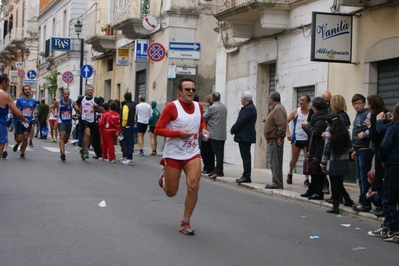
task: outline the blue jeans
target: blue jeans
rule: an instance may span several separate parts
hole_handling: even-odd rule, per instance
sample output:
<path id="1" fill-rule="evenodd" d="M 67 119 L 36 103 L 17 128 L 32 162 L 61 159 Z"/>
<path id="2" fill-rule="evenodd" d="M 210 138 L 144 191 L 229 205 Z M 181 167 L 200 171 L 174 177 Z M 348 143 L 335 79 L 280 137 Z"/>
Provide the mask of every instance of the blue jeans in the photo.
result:
<path id="1" fill-rule="evenodd" d="M 124 128 L 123 131 L 124 142 L 125 141 L 127 159 L 133 160 L 133 149 L 134 145 L 133 140 L 133 128 L 131 127 L 127 128 Z"/>
<path id="2" fill-rule="evenodd" d="M 399 179 L 397 175 L 399 171 L 399 166 L 395 165 L 396 166 L 392 166 L 386 167 L 383 182 L 383 201 L 382 199 L 384 213 L 385 217 L 384 223 L 383 225 L 390 228 L 391 230 L 395 231 L 399 230 L 399 207 L 398 209 L 399 201 Z"/>
<path id="3" fill-rule="evenodd" d="M 374 151 L 370 149 L 366 150 L 356 150 L 355 163 L 356 161 L 356 177 L 358 181 L 360 189 L 359 202 L 362 206 L 369 207 L 371 207 L 371 201 L 365 196 L 371 186 L 368 181 L 367 178 L 367 173 L 371 168 L 373 158 L 374 154 Z"/>

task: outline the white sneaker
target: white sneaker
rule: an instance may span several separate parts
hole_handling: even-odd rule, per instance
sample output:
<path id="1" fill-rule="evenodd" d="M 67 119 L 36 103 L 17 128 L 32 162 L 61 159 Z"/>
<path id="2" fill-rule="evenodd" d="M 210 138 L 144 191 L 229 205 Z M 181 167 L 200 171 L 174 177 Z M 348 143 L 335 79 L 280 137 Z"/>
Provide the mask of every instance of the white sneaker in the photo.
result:
<path id="1" fill-rule="evenodd" d="M 122 157 L 117 160 L 120 162 L 124 162 L 122 161 L 126 160 L 126 157 Z"/>
<path id="2" fill-rule="evenodd" d="M 99 157 L 98 160 L 104 160 L 103 157 Z"/>
<path id="3" fill-rule="evenodd" d="M 109 159 L 103 159 L 104 162 L 109 162 Z"/>
<path id="4" fill-rule="evenodd" d="M 130 159 L 128 159 L 124 160 L 123 162 L 120 162 L 124 165 L 133 166 L 134 165 L 134 161 Z"/>
<path id="5" fill-rule="evenodd" d="M 111 160 L 110 163 L 115 163 L 115 160 Z"/>

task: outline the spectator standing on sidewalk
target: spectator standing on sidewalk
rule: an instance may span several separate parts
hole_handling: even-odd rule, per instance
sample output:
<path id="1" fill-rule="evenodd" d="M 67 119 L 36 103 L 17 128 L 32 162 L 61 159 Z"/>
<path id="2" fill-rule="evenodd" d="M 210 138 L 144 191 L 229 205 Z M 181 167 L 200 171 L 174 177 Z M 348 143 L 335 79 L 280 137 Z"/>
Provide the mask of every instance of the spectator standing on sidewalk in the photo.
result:
<path id="1" fill-rule="evenodd" d="M 226 137 L 227 109 L 225 105 L 220 102 L 221 96 L 219 92 L 213 92 L 211 95 L 212 106 L 211 104 L 204 114 L 204 118 L 207 124 L 207 130 L 210 132 L 209 141 L 211 145 L 211 161 L 214 166 L 215 158 L 216 156 L 216 166 L 214 167 L 213 174 L 209 178 L 215 180 L 219 176 L 224 176 L 223 159 L 224 161 L 224 148 Z"/>
<path id="2" fill-rule="evenodd" d="M 185 205 L 183 219 L 180 224 L 179 231 L 186 235 L 194 235 L 194 231 L 190 225 L 190 219 L 197 202 L 201 170 L 200 154 L 198 140 L 200 133 L 210 135 L 206 129 L 206 125 L 202 115 L 202 106 L 197 102 L 193 101 L 196 89 L 195 82 L 188 78 L 184 78 L 179 81 L 177 91 L 180 98 L 166 105 L 158 122 L 155 129 L 155 134 L 166 137 L 165 147 L 161 164 L 165 167 L 159 178 L 159 184 L 165 192 L 167 196 L 171 197 L 175 196 L 178 190 L 182 170 L 186 175 L 187 194 L 185 200 Z"/>
<path id="3" fill-rule="evenodd" d="M 149 120 L 152 116 L 152 110 L 151 105 L 145 102 L 145 98 L 142 94 L 139 98 L 140 103 L 136 105 L 137 128 L 138 140 L 139 148 L 140 150 L 138 155 L 140 156 L 144 156 L 144 152 L 143 150 L 144 144 L 144 135 L 147 129 L 149 122 Z"/>
<path id="4" fill-rule="evenodd" d="M 235 123 L 230 130 L 230 134 L 234 135 L 234 141 L 238 143 L 241 157 L 243 162 L 243 171 L 242 175 L 239 179 L 235 179 L 237 183 L 251 183 L 251 147 L 252 143 L 256 143 L 256 134 L 255 125 L 257 118 L 257 111 L 255 106 L 252 100 L 252 94 L 247 91 L 242 93 L 241 98 L 241 102 L 243 106 L 240 111 L 237 119 Z"/>
<path id="5" fill-rule="evenodd" d="M 270 161 L 272 176 L 272 183 L 266 185 L 265 189 L 283 189 L 283 173 L 282 169 L 283 165 L 283 158 L 284 140 L 286 136 L 287 120 L 287 115 L 286 111 L 284 107 L 281 103 L 281 95 L 277 92 L 272 92 L 269 97 L 269 104 L 272 108 L 267 117 L 263 117 L 262 120 L 264 123 L 264 136 L 267 142 L 267 147 L 270 157 Z"/>
<path id="6" fill-rule="evenodd" d="M 99 127 L 103 145 L 102 146 L 102 156 L 104 160 L 109 162 L 114 163 L 116 158 L 114 145 L 115 137 L 119 135 L 121 131 L 120 122 L 120 116 L 117 111 L 116 113 L 117 105 L 114 101 L 109 104 L 110 111 L 103 113 L 99 123 Z"/>
<path id="7" fill-rule="evenodd" d="M 156 107 L 157 106 L 157 102 L 153 100 L 152 102 L 151 100 L 152 114 L 152 115 L 150 119 L 149 120 L 149 132 L 151 145 L 152 149 L 152 153 L 149 155 L 153 156 L 157 154 L 157 136 L 154 132 L 155 128 L 155 126 L 160 116 L 160 112 L 159 111 Z"/>
<path id="8" fill-rule="evenodd" d="M 331 111 L 330 104 L 332 96 L 330 92 L 328 91 L 324 91 L 321 95 L 321 99 L 322 97 L 325 101 L 327 107 L 327 111 Z M 330 194 L 329 185 L 329 181 L 327 175 L 324 174 L 323 189 L 323 193 L 326 194 Z"/>
<path id="9" fill-rule="evenodd" d="M 208 138 L 201 136 L 202 137 L 200 141 L 200 148 L 201 156 L 203 163 L 203 169 L 201 173 L 206 174 L 211 177 L 213 174 L 214 169 L 215 165 L 214 156 L 210 142 L 209 137 L 208 135 Z M 211 95 L 207 95 L 205 98 L 205 104 L 208 109 L 212 104 L 212 102 Z"/>
<path id="10" fill-rule="evenodd" d="M 337 112 L 331 111 L 326 115 L 326 119 L 329 129 L 327 132 L 325 140 L 322 160 L 320 165 L 323 172 L 324 172 L 330 176 L 333 204 L 333 208 L 326 211 L 329 213 L 339 214 L 339 207 L 340 199 L 346 191 L 344 187 L 344 183 L 343 176 L 349 174 L 349 157 L 348 153 L 351 146 L 349 133 L 345 124 L 338 116 Z M 348 201 L 353 202 L 349 197 Z"/>
<path id="11" fill-rule="evenodd" d="M 368 232 L 368 235 L 373 236 L 383 236 L 383 240 L 387 242 L 394 242 L 399 243 L 399 180 L 398 176 L 399 168 L 399 103 L 395 105 L 393 112 L 393 119 L 394 123 L 389 126 L 383 139 L 377 155 L 383 164 L 385 171 L 382 183 L 383 189 L 382 201 L 385 218 L 380 229 Z M 386 115 L 382 112 L 378 114 L 377 119 L 382 120 L 382 116 Z"/>
<path id="12" fill-rule="evenodd" d="M 126 92 L 124 95 L 124 103 L 122 107 L 122 133 L 126 148 L 126 160 L 121 160 L 121 164 L 130 166 L 134 165 L 133 156 L 133 150 L 134 146 L 133 137 L 133 133 L 135 117 L 135 110 L 136 105 L 134 101 L 132 101 L 132 96 L 131 92 Z"/>
<path id="13" fill-rule="evenodd" d="M 327 113 L 327 107 L 326 103 L 324 99 L 320 97 L 315 97 L 312 102 L 312 106 L 314 113 L 311 118 L 310 122 L 306 121 L 302 122 L 301 124 L 304 130 L 307 134 L 310 140 L 307 149 L 310 155 L 310 158 L 317 157 L 319 163 L 321 162 L 323 151 L 324 145 L 324 141 L 322 137 L 322 133 L 326 130 L 327 125 L 325 121 L 325 117 Z M 311 174 L 311 181 L 309 186 L 307 192 L 300 195 L 303 197 L 307 197 L 311 200 L 320 200 L 324 199 L 323 184 L 324 179 L 325 175 L 321 170 L 320 166 L 318 166 L 317 171 Z"/>
<path id="14" fill-rule="evenodd" d="M 287 122 L 287 140 L 291 142 L 291 149 L 292 155 L 291 160 L 289 164 L 289 171 L 287 175 L 287 184 L 292 184 L 293 171 L 297 162 L 299 158 L 300 152 L 302 150 L 305 157 L 306 155 L 306 148 L 308 144 L 308 137 L 306 133 L 303 129 L 301 125 L 301 121 L 309 121 L 313 113 L 313 109 L 309 109 L 310 99 L 309 95 L 302 95 L 299 100 L 300 107 L 295 109 L 288 115 Z M 304 185 L 307 186 L 309 185 L 309 175 L 305 175 Z M 293 120 L 293 132 L 291 135 L 289 124 Z"/>
<path id="15" fill-rule="evenodd" d="M 370 140 L 367 136 L 369 133 L 369 129 L 365 122 L 369 114 L 369 110 L 365 107 L 366 103 L 366 99 L 363 95 L 359 94 L 355 94 L 352 98 L 352 105 L 356 112 L 355 118 L 353 122 L 352 137 L 352 147 L 353 149 L 351 155 L 352 159 L 355 160 L 356 166 L 356 176 L 359 186 L 360 191 L 359 198 L 359 206 L 355 206 L 357 211 L 364 211 L 368 212 L 371 208 L 371 202 L 369 198 L 366 198 L 366 194 L 370 187 L 370 185 L 367 179 L 367 173 L 371 168 L 374 155 L 373 151 L 370 147 Z"/>

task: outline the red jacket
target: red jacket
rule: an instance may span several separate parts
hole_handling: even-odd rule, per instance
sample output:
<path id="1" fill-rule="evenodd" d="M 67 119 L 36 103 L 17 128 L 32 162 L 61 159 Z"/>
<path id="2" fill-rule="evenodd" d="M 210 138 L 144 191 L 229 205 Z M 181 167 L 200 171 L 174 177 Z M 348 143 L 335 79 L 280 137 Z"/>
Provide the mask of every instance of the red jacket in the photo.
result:
<path id="1" fill-rule="evenodd" d="M 106 131 L 110 131 L 121 132 L 120 119 L 120 114 L 115 111 L 111 110 L 102 114 L 99 124 L 99 128 L 101 132 L 102 130 Z"/>

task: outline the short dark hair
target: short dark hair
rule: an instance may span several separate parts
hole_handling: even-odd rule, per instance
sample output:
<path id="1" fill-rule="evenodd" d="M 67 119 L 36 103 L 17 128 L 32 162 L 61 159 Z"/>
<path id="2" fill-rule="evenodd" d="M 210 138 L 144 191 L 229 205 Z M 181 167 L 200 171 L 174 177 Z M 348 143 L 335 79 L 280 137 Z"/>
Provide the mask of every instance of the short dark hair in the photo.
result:
<path id="1" fill-rule="evenodd" d="M 303 94 L 303 96 L 302 94 L 300 98 L 304 96 L 305 98 L 306 96 L 306 101 L 309 102 L 311 101 L 311 99 L 309 95 L 305 94 Z"/>
<path id="2" fill-rule="evenodd" d="M 105 110 L 109 110 L 109 104 L 107 103 L 103 103 L 102 106 L 104 109 Z"/>
<path id="3" fill-rule="evenodd" d="M 212 100 L 216 102 L 216 101 L 220 101 L 221 97 L 220 93 L 217 92 L 213 92 L 211 95 Z"/>
<path id="4" fill-rule="evenodd" d="M 178 90 L 182 90 L 183 89 L 182 87 L 182 83 L 188 81 L 194 83 L 194 85 L 196 85 L 194 80 L 193 80 L 189 78 L 183 78 L 179 80 L 178 85 Z"/>
<path id="5" fill-rule="evenodd" d="M 8 81 L 9 79 L 7 75 L 7 74 L 0 72 L 0 84 L 4 82 L 4 81 Z"/>
<path id="6" fill-rule="evenodd" d="M 366 100 L 366 98 L 361 94 L 355 94 L 352 98 L 352 103 L 353 103 L 360 100 L 364 103 Z"/>
<path id="7" fill-rule="evenodd" d="M 113 100 L 109 105 L 110 109 L 115 111 L 117 108 L 117 102 L 116 104 Z"/>
<path id="8" fill-rule="evenodd" d="M 124 95 L 124 99 L 127 101 L 131 101 L 132 100 L 132 96 L 131 92 L 126 92 Z"/>
<path id="9" fill-rule="evenodd" d="M 139 98 L 140 101 L 145 101 L 145 96 L 144 95 L 140 95 Z"/>
<path id="10" fill-rule="evenodd" d="M 328 108 L 327 107 L 326 101 L 321 97 L 315 97 L 312 102 L 312 107 L 316 108 L 316 110 L 320 110 Z"/>

